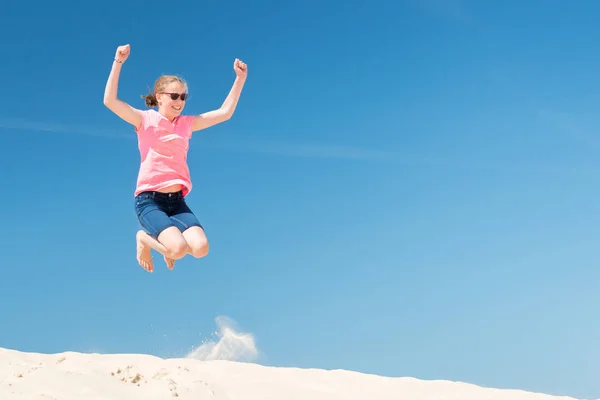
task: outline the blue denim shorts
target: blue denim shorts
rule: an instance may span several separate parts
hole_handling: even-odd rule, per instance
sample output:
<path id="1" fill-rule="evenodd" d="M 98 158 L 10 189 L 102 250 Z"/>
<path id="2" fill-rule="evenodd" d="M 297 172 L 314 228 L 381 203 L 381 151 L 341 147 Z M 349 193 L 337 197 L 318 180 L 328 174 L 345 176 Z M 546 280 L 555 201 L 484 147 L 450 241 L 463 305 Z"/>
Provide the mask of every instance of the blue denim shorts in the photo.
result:
<path id="1" fill-rule="evenodd" d="M 138 219 L 142 227 L 148 234 L 157 239 L 159 234 L 168 227 L 175 226 L 182 232 L 193 226 L 197 226 L 204 229 L 194 214 L 186 203 L 182 192 L 166 193 L 150 191 L 138 194 L 134 199 L 134 208 Z"/>

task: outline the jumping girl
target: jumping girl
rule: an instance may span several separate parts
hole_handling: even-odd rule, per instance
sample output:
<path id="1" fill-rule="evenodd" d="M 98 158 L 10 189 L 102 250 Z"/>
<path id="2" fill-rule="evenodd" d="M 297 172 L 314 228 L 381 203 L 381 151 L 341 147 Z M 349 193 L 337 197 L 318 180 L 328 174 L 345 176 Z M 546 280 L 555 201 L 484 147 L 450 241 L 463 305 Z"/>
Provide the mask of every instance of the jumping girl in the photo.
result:
<path id="1" fill-rule="evenodd" d="M 197 258 L 204 257 L 208 252 L 208 242 L 203 227 L 186 203 L 185 198 L 193 188 L 186 159 L 192 133 L 225 121 L 231 118 L 235 110 L 247 76 L 247 65 L 236 58 L 233 66 L 236 78 L 228 95 L 219 109 L 196 115 L 182 115 L 188 93 L 187 83 L 179 77 L 171 75 L 163 75 L 156 80 L 153 92 L 144 96 L 148 110 L 136 109 L 117 97 L 119 75 L 123 64 L 130 54 L 130 45 L 118 46 L 104 93 L 104 105 L 125 121 L 132 125 L 137 135 L 141 160 L 134 197 L 134 209 L 142 228 L 136 234 L 138 264 L 151 273 L 154 269 L 151 253 L 151 248 L 162 254 L 169 269 L 173 269 L 175 261 L 189 254 Z"/>

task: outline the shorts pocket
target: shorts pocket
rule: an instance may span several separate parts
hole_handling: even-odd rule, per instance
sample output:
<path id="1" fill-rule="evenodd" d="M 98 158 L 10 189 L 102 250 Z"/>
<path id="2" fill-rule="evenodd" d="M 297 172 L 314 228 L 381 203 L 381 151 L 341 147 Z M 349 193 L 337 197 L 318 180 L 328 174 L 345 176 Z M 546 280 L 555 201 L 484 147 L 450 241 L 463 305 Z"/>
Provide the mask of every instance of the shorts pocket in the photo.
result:
<path id="1" fill-rule="evenodd" d="M 135 197 L 134 202 L 134 209 L 136 213 L 137 216 L 139 217 L 143 211 L 147 206 L 152 205 L 153 201 L 149 196 L 150 195 L 146 194 L 143 193 Z"/>

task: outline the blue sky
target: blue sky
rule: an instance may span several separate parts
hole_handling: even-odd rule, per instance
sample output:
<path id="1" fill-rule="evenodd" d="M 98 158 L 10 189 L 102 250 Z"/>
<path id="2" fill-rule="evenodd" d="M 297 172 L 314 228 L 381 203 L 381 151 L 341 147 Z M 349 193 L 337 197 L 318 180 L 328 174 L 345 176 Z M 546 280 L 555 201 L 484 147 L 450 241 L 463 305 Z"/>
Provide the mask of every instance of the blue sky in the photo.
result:
<path id="1" fill-rule="evenodd" d="M 599 104 L 598 2 L 520 1 L 489 2 L 416 0 L 392 2 L 231 2 L 223 3 L 120 1 L 98 3 L 48 2 L 10 3 L 0 16 L 4 58 L 0 119 L 4 179 L 1 200 L 4 266 L 0 280 L 0 346 L 35 352 L 90 351 L 183 356 L 216 329 L 215 318 L 224 314 L 255 336 L 263 365 L 350 369 L 383 375 L 456 380 L 478 384 L 589 398 L 600 398 L 597 374 L 598 301 L 600 219 Z M 130 43 L 132 54 L 122 70 L 118 96 L 141 108 L 141 97 L 161 73 L 178 73 L 188 80 L 191 93 L 185 112 L 196 113 L 219 107 L 234 81 L 233 61 L 237 57 L 248 63 L 249 77 L 233 120 L 193 136 L 189 157 L 194 189 L 187 200 L 206 228 L 212 251 L 206 259 L 183 258 L 171 273 L 156 256 L 156 271 L 149 275 L 136 264 L 133 195 L 139 160 L 134 131 L 102 105 L 103 90 L 117 45 Z"/>

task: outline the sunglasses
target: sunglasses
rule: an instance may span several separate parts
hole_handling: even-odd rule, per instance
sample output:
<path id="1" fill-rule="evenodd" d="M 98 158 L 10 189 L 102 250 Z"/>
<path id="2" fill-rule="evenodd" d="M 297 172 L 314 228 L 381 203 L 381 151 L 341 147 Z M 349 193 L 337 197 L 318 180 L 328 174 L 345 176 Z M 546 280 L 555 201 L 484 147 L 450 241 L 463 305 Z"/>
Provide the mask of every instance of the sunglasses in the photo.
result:
<path id="1" fill-rule="evenodd" d="M 182 101 L 185 101 L 188 96 L 188 94 L 186 93 L 176 93 L 160 92 L 161 94 L 165 94 L 169 95 L 172 100 L 176 100 L 180 97 Z"/>

